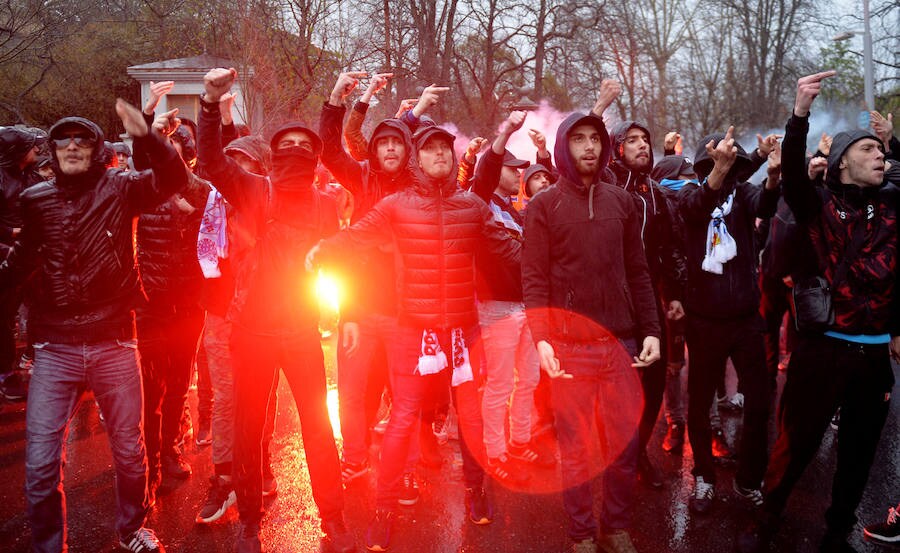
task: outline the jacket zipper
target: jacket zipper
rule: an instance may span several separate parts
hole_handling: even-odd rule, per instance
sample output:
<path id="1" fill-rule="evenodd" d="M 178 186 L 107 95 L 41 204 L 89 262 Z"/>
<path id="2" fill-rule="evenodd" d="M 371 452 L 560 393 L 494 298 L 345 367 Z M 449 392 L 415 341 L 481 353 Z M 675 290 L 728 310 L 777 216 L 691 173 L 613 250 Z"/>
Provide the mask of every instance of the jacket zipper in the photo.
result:
<path id="1" fill-rule="evenodd" d="M 113 255 L 119 268 L 124 268 L 121 260 L 116 249 L 114 241 L 112 232 L 106 229 L 105 232 L 109 241 Z"/>
<path id="2" fill-rule="evenodd" d="M 439 186 L 438 213 L 439 235 L 439 271 L 440 305 L 442 328 L 449 328 L 448 316 L 446 308 L 446 274 L 444 244 L 443 196 L 443 188 Z"/>

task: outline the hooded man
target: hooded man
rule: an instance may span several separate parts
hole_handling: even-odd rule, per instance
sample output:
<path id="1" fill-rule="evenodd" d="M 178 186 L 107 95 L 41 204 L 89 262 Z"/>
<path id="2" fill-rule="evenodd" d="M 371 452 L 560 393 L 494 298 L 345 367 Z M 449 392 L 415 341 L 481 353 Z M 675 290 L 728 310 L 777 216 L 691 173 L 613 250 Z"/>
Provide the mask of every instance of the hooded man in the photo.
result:
<path id="1" fill-rule="evenodd" d="M 245 223 L 252 245 L 245 258 L 237 265 L 235 295 L 227 314 L 232 326 L 231 348 L 234 366 L 235 437 L 233 469 L 241 526 L 236 549 L 240 553 L 260 552 L 259 525 L 263 514 L 262 495 L 262 443 L 267 407 L 279 367 L 287 378 L 299 412 L 314 499 L 318 507 L 327 546 L 342 553 L 355 550 L 353 538 L 345 527 L 339 460 L 327 409 L 324 361 L 318 330 L 319 308 L 314 293 L 314 276 L 304 271 L 303 254 L 318 241 L 338 230 L 337 213 L 333 200 L 316 189 L 313 180 L 323 143 L 313 131 L 299 123 L 288 123 L 277 130 L 270 141 L 273 153 L 272 168 L 269 178 L 246 172 L 222 153 L 219 99 L 230 90 L 238 74 L 234 69 L 215 68 L 205 75 L 199 122 L 200 165 Z"/>
<path id="2" fill-rule="evenodd" d="M 22 219 L 19 196 L 27 185 L 26 168 L 36 161 L 42 139 L 34 133 L 15 127 L 2 127 L 0 131 L 0 203 L 0 259 L 4 259 L 22 228 Z M 21 290 L 16 287 L 9 287 L 0 292 L 0 394 L 9 401 L 22 400 L 27 394 L 27 375 L 13 370 L 16 363 L 16 315 L 22 300 Z"/>
<path id="3" fill-rule="evenodd" d="M 685 249 L 687 254 L 686 339 L 690 355 L 688 429 L 694 457 L 695 490 L 688 503 L 692 511 L 703 515 L 711 509 L 715 495 L 715 473 L 709 412 L 716 388 L 724 373 L 727 359 L 731 358 L 740 380 L 745 403 L 737 473 L 734 480 L 734 491 L 754 505 L 761 503 L 760 483 L 766 467 L 768 396 L 763 339 L 763 322 L 759 314 L 758 261 L 754 239 L 755 219 L 772 217 L 778 199 L 777 178 L 767 180 L 765 188 L 739 180 L 753 162 L 733 137 L 733 126 L 724 134 L 713 134 L 701 140 L 694 158 L 694 168 L 701 180 L 699 185 L 688 183 L 679 192 L 679 208 L 686 228 Z"/>
<path id="4" fill-rule="evenodd" d="M 474 263 L 475 249 L 482 243 L 493 256 L 505 262 L 518 262 L 520 246 L 495 224 L 487 206 L 473 194 L 457 187 L 457 163 L 452 147 L 455 137 L 440 127 L 422 127 L 414 136 L 415 149 L 412 184 L 380 201 L 364 218 L 333 238 L 325 241 L 307 255 L 307 266 L 311 269 L 316 262 L 335 263 L 345 256 L 392 243 L 402 270 L 397 281 L 398 323 L 388 347 L 393 402 L 390 421 L 384 435 L 376 496 L 376 512 L 367 532 L 366 545 L 371 551 L 385 551 L 389 546 L 404 469 L 420 410 L 442 390 L 451 385 L 459 418 L 468 519 L 475 524 L 489 524 L 494 513 L 483 487 L 483 435 L 478 394 L 468 349 L 475 341 L 478 328 Z"/>
<path id="5" fill-rule="evenodd" d="M 347 274 L 365 275 L 365 285 L 353 278 L 345 278 L 341 306 L 341 338 L 338 350 L 338 388 L 341 399 L 339 410 L 343 440 L 342 478 L 346 485 L 368 472 L 369 429 L 375 421 L 376 413 L 370 406 L 377 406 L 388 377 L 386 351 L 397 323 L 396 275 L 394 254 L 388 247 L 368 251 L 359 259 L 344 262 L 340 268 Z M 398 119 L 386 119 L 376 126 L 368 143 L 367 161 L 357 162 L 342 146 L 342 124 L 345 112 L 344 101 L 357 84 L 358 73 L 341 73 L 327 102 L 323 105 L 319 128 L 323 143 L 322 162 L 340 184 L 353 194 L 355 204 L 351 222 L 357 222 L 383 198 L 408 186 L 411 181 L 410 161 L 413 149 L 409 125 Z M 407 462 L 407 473 L 400 501 L 408 505 L 416 504 L 419 495 L 414 470 L 419 458 L 418 447 L 414 444 Z M 369 399 L 373 394 L 378 399 L 374 402 Z"/>
<path id="6" fill-rule="evenodd" d="M 830 148 L 825 186 L 815 187 L 807 175 L 804 160 L 810 108 L 825 79 L 836 73 L 829 71 L 799 78 L 793 113 L 787 124 L 783 148 L 783 182 L 785 199 L 793 212 L 801 234 L 809 235 L 816 261 L 809 277 L 823 277 L 829 284 L 834 321 L 823 330 L 802 330 L 792 353 L 781 403 L 778 434 L 765 479 L 766 497 L 759 518 L 737 537 L 737 550 L 744 552 L 766 550 L 791 492 L 818 449 L 835 409 L 842 409 L 837 444 L 837 466 L 832 486 L 832 503 L 825 513 L 827 529 L 819 550 L 825 553 L 851 551 L 846 538 L 857 521 L 856 514 L 889 410 L 894 378 L 890 360 L 900 361 L 900 271 L 898 267 L 898 216 L 900 189 L 884 184 L 885 158 L 883 142 L 865 130 L 836 133 Z M 805 279 L 795 277 L 795 292 Z"/>
<path id="7" fill-rule="evenodd" d="M 633 194 L 641 214 L 641 235 L 654 289 L 657 294 L 658 315 L 661 321 L 675 322 L 684 316 L 682 301 L 686 277 L 684 259 L 676 225 L 665 195 L 649 175 L 653 167 L 653 157 L 650 132 L 646 127 L 634 121 L 624 121 L 613 126 L 611 134 L 613 160 L 610 166 L 619 186 Z M 638 477 L 644 484 L 654 488 L 661 488 L 663 483 L 662 473 L 649 460 L 646 449 L 659 413 L 666 381 L 667 349 L 663 348 L 659 363 L 642 371 L 641 377 L 645 403 L 640 426 L 640 454 L 638 466 Z M 668 342 L 668 332 L 664 332 L 663 342 Z M 667 330 L 667 325 L 662 325 L 663 331 Z"/>
<path id="8" fill-rule="evenodd" d="M 524 298 L 529 325 L 540 356 L 541 368 L 552 377 L 552 399 L 562 463 L 563 501 L 570 522 L 568 531 L 577 551 L 634 551 L 628 532 L 638 451 L 638 422 L 642 405 L 640 385 L 635 367 L 647 367 L 658 360 L 661 331 L 655 297 L 640 234 L 640 217 L 631 194 L 602 180 L 611 156 L 610 140 L 599 114 L 609 103 L 602 101 L 608 86 L 602 85 L 598 104 L 591 114 L 573 113 L 562 122 L 557 131 L 554 155 L 560 176 L 555 185 L 532 198 L 526 213 L 522 270 Z M 598 542 L 598 523 L 594 516 L 590 460 L 591 429 L 593 420 L 605 420 L 604 439 L 609 445 L 600 523 L 602 527 Z"/>
<path id="9" fill-rule="evenodd" d="M 92 388 L 105 422 L 116 473 L 117 510 L 116 527 L 121 547 L 140 553 L 164 551 L 153 531 L 143 527 L 148 509 L 146 456 L 142 434 L 142 392 L 134 332 L 133 309 L 141 296 L 139 279 L 133 263 L 132 220 L 138 213 L 151 209 L 188 182 L 184 164 L 156 131 L 150 132 L 139 112 L 120 99 L 115 107 L 128 133 L 150 153 L 151 169 L 127 174 L 104 166 L 103 133 L 95 123 L 80 117 L 67 117 L 57 122 L 50 131 L 55 179 L 30 187 L 22 195 L 23 230 L 5 262 L 0 265 L 0 289 L 36 272 L 35 292 L 30 304 L 29 330 L 34 341 L 35 354 L 26 421 L 26 502 L 32 529 L 32 546 L 35 551 L 65 551 L 66 507 L 62 487 L 65 430 L 85 386 Z"/>

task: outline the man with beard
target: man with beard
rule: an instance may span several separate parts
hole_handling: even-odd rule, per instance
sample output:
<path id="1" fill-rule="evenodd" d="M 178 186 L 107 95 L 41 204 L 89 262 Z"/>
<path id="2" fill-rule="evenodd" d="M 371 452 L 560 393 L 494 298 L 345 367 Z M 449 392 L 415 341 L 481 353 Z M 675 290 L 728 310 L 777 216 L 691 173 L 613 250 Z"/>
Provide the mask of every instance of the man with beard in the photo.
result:
<path id="1" fill-rule="evenodd" d="M 653 284 L 657 297 L 658 315 L 661 321 L 678 321 L 685 315 L 681 302 L 686 278 L 684 257 L 677 241 L 677 231 L 665 195 L 649 176 L 653 163 L 650 132 L 646 127 L 635 121 L 623 121 L 614 126 L 611 133 L 613 162 L 609 165 L 616 177 L 618 185 L 633 195 L 641 215 L 641 235 Z M 642 370 L 641 378 L 645 401 L 640 426 L 640 454 L 638 462 L 638 479 L 651 488 L 661 488 L 663 484 L 662 473 L 650 461 L 646 449 L 659 413 L 666 381 L 667 350 L 663 347 L 660 360 L 653 365 Z M 662 324 L 664 335 L 662 341 L 666 343 L 667 326 Z"/>
<path id="2" fill-rule="evenodd" d="M 36 271 L 35 293 L 31 299 L 29 329 L 34 340 L 35 356 L 26 417 L 26 498 L 34 551 L 60 552 L 66 550 L 66 510 L 62 476 L 66 429 L 85 387 L 90 387 L 104 417 L 116 474 L 117 511 L 116 528 L 121 546 L 136 553 L 159 552 L 165 550 L 152 531 L 143 527 L 148 509 L 146 456 L 142 434 L 142 391 L 134 331 L 133 309 L 140 296 L 140 284 L 133 264 L 132 221 L 140 212 L 151 209 L 188 183 L 184 164 L 157 132 L 150 132 L 139 111 L 119 99 L 116 108 L 127 132 L 150 153 L 151 170 L 127 173 L 105 167 L 103 133 L 95 123 L 79 117 L 67 117 L 57 122 L 50 131 L 55 179 L 30 187 L 21 196 L 24 227 L 6 261 L 0 267 L 0 287 L 7 287 Z"/>
<path id="3" fill-rule="evenodd" d="M 365 217 L 337 236 L 320 244 L 307 255 L 307 267 L 312 269 L 318 261 L 329 265 L 348 255 L 393 243 L 400 262 L 397 328 L 389 344 L 389 369 L 391 373 L 393 400 L 391 417 L 383 440 L 376 496 L 376 512 L 367 532 L 366 545 L 371 551 L 385 551 L 389 547 L 405 463 L 420 411 L 448 386 L 453 387 L 460 428 L 467 516 L 473 524 L 489 524 L 493 519 L 493 510 L 484 489 L 482 426 L 477 388 L 468 352 L 478 333 L 478 318 L 475 302 L 474 254 L 481 242 L 493 256 L 510 264 L 518 261 L 520 246 L 495 224 L 484 201 L 458 187 L 452 134 L 437 127 L 422 127 L 413 138 L 416 149 L 411 185 L 379 202 Z"/>
<path id="4" fill-rule="evenodd" d="M 233 325 L 231 341 L 234 367 L 235 436 L 233 468 L 241 526 L 236 549 L 239 553 L 260 552 L 259 527 L 263 513 L 262 496 L 262 443 L 267 407 L 279 367 L 288 379 L 299 413 L 313 496 L 317 503 L 327 546 L 338 552 L 355 551 L 353 536 L 345 529 L 339 459 L 327 410 L 324 359 L 318 332 L 319 311 L 314 291 L 314 276 L 304 271 L 303 254 L 322 238 L 338 231 L 337 210 L 333 201 L 314 187 L 314 174 L 323 143 L 313 131 L 299 123 L 289 123 L 277 129 L 270 142 L 274 154 L 270 179 L 246 172 L 222 153 L 219 100 L 232 86 L 238 73 L 233 69 L 214 68 L 205 75 L 199 122 L 200 164 L 249 229 L 254 244 L 237 268 L 235 294 L 228 316 Z"/>
<path id="5" fill-rule="evenodd" d="M 535 196 L 528 205 L 524 232 L 525 240 L 522 263 L 523 290 L 529 325 L 539 353 L 541 367 L 552 379 L 552 398 L 562 461 L 563 503 L 570 522 L 568 532 L 577 552 L 592 553 L 598 551 L 635 552 L 628 531 L 634 494 L 634 476 L 638 455 L 638 423 L 642 402 L 636 367 L 647 368 L 660 358 L 660 330 L 656 302 L 640 236 L 640 218 L 632 196 L 620 188 L 602 181 L 611 155 L 609 137 L 599 116 L 608 104 L 608 87 L 602 87 L 592 114 L 572 113 L 558 128 L 554 155 L 560 176 L 556 185 Z M 604 421 L 601 438 L 608 447 L 604 477 L 600 535 L 598 540 L 598 522 L 594 516 L 590 456 L 592 422 Z"/>

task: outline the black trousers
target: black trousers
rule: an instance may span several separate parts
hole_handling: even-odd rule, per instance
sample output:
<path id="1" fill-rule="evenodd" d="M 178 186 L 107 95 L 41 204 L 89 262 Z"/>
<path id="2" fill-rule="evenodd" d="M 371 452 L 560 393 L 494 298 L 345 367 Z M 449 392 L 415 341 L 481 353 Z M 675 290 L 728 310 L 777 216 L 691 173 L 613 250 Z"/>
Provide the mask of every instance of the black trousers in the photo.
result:
<path id="1" fill-rule="evenodd" d="M 747 488 L 759 488 L 766 470 L 767 454 L 767 425 L 769 410 L 769 400 L 763 339 L 763 322 L 758 312 L 746 317 L 720 320 L 708 319 L 691 314 L 686 319 L 686 338 L 689 354 L 688 392 L 689 396 L 688 419 L 689 438 L 694 454 L 694 476 L 702 476 L 706 482 L 715 482 L 715 470 L 711 446 L 711 431 L 709 412 L 717 384 L 723 378 L 727 359 L 731 358 L 739 378 L 744 396 L 744 421 L 740 442 L 738 468 L 735 478 L 740 485 Z"/>
<path id="2" fill-rule="evenodd" d="M 841 407 L 841 419 L 838 433 L 837 466 L 832 485 L 832 503 L 825 515 L 829 530 L 836 533 L 848 533 L 857 521 L 855 511 L 861 499 L 888 411 L 894 379 L 887 345 L 861 345 L 820 335 L 801 335 L 792 354 L 778 415 L 779 435 L 773 450 L 766 478 L 767 493 L 764 507 L 767 512 L 777 515 L 781 513 L 794 486 L 818 450 L 824 434 L 836 409 Z"/>

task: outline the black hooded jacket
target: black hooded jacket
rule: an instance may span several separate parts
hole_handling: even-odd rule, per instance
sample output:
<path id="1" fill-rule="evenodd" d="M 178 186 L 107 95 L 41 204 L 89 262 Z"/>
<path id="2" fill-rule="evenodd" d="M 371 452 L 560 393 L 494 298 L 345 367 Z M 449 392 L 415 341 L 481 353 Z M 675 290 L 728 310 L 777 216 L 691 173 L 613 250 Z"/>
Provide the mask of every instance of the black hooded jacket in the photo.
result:
<path id="1" fill-rule="evenodd" d="M 532 199 L 526 212 L 522 269 L 524 299 L 534 343 L 542 340 L 575 343 L 604 339 L 611 334 L 620 338 L 661 337 L 661 330 L 656 301 L 640 235 L 640 218 L 632 196 L 617 186 L 600 181 L 611 154 L 610 141 L 601 118 L 573 112 L 558 128 L 554 153 L 560 177 L 556 184 L 546 189 Z M 602 135 L 602 148 L 597 180 L 588 187 L 583 184 L 568 147 L 568 134 L 576 126 L 584 123 L 594 125 Z"/>
<path id="2" fill-rule="evenodd" d="M 614 126 L 611 135 L 613 159 L 610 167 L 617 180 L 616 184 L 634 195 L 641 218 L 641 235 L 654 288 L 660 293 L 662 299 L 667 303 L 673 300 L 683 300 L 686 281 L 686 269 L 684 255 L 681 249 L 680 226 L 676 224 L 666 195 L 649 175 L 653 165 L 653 151 L 649 150 L 649 162 L 647 171 L 643 172 L 635 171 L 626 166 L 623 156 L 623 146 L 628 131 L 633 128 L 641 129 L 649 139 L 650 134 L 648 129 L 634 121 L 623 121 Z"/>
<path id="3" fill-rule="evenodd" d="M 19 203 L 19 195 L 27 186 L 27 176 L 19 167 L 19 163 L 28 153 L 36 142 L 36 138 L 32 133 L 12 127 L 0 130 L 0 259 L 4 259 L 14 241 L 13 229 L 22 228 L 21 209 Z"/>
<path id="4" fill-rule="evenodd" d="M 102 162 L 103 133 L 96 124 L 82 118 L 64 118 L 53 127 L 76 124 L 90 130 L 97 143 L 88 173 L 72 177 L 62 174 L 53 149 L 53 165 L 58 177 L 26 189 L 21 196 L 24 223 L 23 230 L 9 256 L 0 267 L 0 287 L 20 281 L 37 270 L 29 322 L 31 337 L 36 341 L 71 343 L 86 343 L 134 337 L 132 310 L 140 297 L 140 284 L 133 260 L 132 221 L 140 212 L 151 210 L 187 183 L 187 172 L 177 153 L 154 132 L 134 140 L 151 153 L 152 165 L 149 170 L 125 173 L 117 169 L 106 169 Z"/>
<path id="5" fill-rule="evenodd" d="M 898 262 L 898 215 L 900 208 L 900 189 L 891 184 L 873 187 L 861 187 L 851 183 L 841 183 L 840 166 L 842 155 L 857 141 L 868 138 L 881 142 L 868 132 L 860 130 L 835 134 L 828 158 L 827 176 L 824 186 L 816 187 L 809 181 L 804 162 L 809 118 L 792 115 L 787 124 L 783 147 L 783 183 L 785 199 L 795 216 L 797 223 L 808 235 L 814 250 L 819 273 L 831 282 L 856 229 L 865 223 L 865 238 L 862 248 L 851 264 L 844 280 L 831 290 L 836 321 L 831 329 L 848 334 L 881 334 L 900 335 L 900 268 Z"/>
<path id="6" fill-rule="evenodd" d="M 305 254 L 321 239 L 338 231 L 337 209 L 333 198 L 315 188 L 313 181 L 315 160 L 307 159 L 312 166 L 304 167 L 304 176 L 286 182 L 279 178 L 279 152 L 273 155 L 272 179 L 246 172 L 233 160 L 224 155 L 221 139 L 221 126 L 218 105 L 203 102 L 198 124 L 199 163 L 216 187 L 239 214 L 249 234 L 250 248 L 245 258 L 236 267 L 235 295 L 227 317 L 246 333 L 271 336 L 300 335 L 308 337 L 318 334 L 319 309 L 315 293 L 315 275 L 305 270 Z M 314 140 L 314 151 L 309 158 L 318 157 L 322 145 L 314 131 L 299 125 L 285 125 L 273 135 L 272 143 L 276 143 L 280 134 L 291 131 L 302 131 Z"/>
<path id="7" fill-rule="evenodd" d="M 342 107 L 337 107 L 325 102 L 320 118 L 319 129 L 323 144 L 322 162 L 340 183 L 354 195 L 353 222 L 360 220 L 372 207 L 385 197 L 409 186 L 412 181 L 410 166 L 413 149 L 411 133 L 408 125 L 399 119 L 386 119 L 376 126 L 368 143 L 368 160 L 360 162 L 348 154 L 342 145 L 342 124 L 346 109 Z M 365 286 L 357 286 L 356 279 L 347 279 L 344 289 L 346 301 L 342 302 L 343 320 L 348 321 L 358 320 L 363 314 L 372 312 L 389 315 L 397 315 L 397 298 L 395 294 L 395 282 L 397 277 L 393 252 L 373 248 L 351 264 L 344 264 L 341 268 L 344 272 L 366 275 Z M 385 132 L 398 133 L 406 147 L 406 154 L 401 161 L 401 170 L 390 176 L 379 167 L 376 154 L 376 142 L 380 135 Z"/>
<path id="8" fill-rule="evenodd" d="M 475 305 L 475 278 L 474 257 L 476 248 L 484 245 L 493 257 L 504 263 L 518 263 L 521 249 L 519 242 L 511 239 L 495 222 L 486 204 L 472 193 L 459 188 L 455 169 L 457 165 L 454 155 L 451 174 L 445 179 L 438 180 L 427 177 L 418 167 L 412 168 L 413 184 L 381 200 L 363 218 L 335 237 L 322 243 L 319 259 L 326 265 L 338 262 L 342 257 L 392 243 L 396 252 L 398 268 L 397 289 L 400 323 L 414 328 L 444 330 L 469 327 L 478 321 Z M 431 133 L 447 133 L 436 127 L 426 127 L 417 133 L 418 144 L 424 144 Z M 372 289 L 375 294 L 382 290 Z"/>
<path id="9" fill-rule="evenodd" d="M 715 164 L 706 152 L 705 145 L 712 139 L 715 145 L 725 137 L 722 132 L 702 138 L 694 158 L 694 167 L 701 180 L 700 186 L 689 182 L 678 193 L 679 209 L 685 225 L 685 248 L 687 260 L 687 288 L 684 307 L 689 314 L 711 319 L 729 319 L 749 316 L 758 312 L 760 299 L 757 276 L 759 262 L 754 233 L 756 217 L 767 219 L 774 215 L 779 193 L 778 189 L 768 190 L 760 186 L 738 180 L 739 176 L 745 174 L 754 163 L 739 144 L 735 143 L 738 149 L 737 158 L 719 190 L 712 190 L 705 181 Z M 733 191 L 734 197 L 732 211 L 723 218 L 728 230 L 736 243 L 737 255 L 724 264 L 722 275 L 702 270 L 702 263 L 706 253 L 708 228 L 713 210 L 724 203 Z"/>

